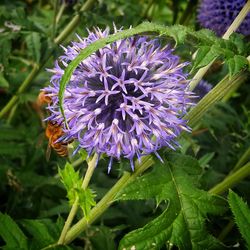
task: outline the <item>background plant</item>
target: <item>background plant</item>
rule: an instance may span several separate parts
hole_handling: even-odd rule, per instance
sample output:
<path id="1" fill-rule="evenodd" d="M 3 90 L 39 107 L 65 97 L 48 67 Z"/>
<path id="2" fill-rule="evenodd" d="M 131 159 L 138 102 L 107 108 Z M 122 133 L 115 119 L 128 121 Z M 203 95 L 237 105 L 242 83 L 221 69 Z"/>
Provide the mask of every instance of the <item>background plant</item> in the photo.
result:
<path id="1" fill-rule="evenodd" d="M 69 3 L 57 1 L 7 1 L 0 5 L 0 42 L 1 46 L 0 59 L 1 66 L 0 83 L 1 90 L 0 157 L 1 161 L 0 174 L 1 181 L 0 190 L 2 196 L 0 223 L 0 232 L 4 249 L 50 249 L 49 245 L 62 249 L 117 249 L 130 248 L 135 245 L 137 249 L 170 249 L 174 245 L 181 249 L 223 249 L 223 244 L 231 246 L 239 242 L 239 249 L 247 248 L 249 236 L 244 223 L 249 224 L 249 208 L 233 191 L 229 193 L 228 204 L 226 193 L 228 189 L 234 187 L 234 191 L 245 200 L 249 202 L 249 179 L 245 178 L 249 173 L 249 80 L 247 71 L 248 67 L 249 46 L 248 39 L 235 33 L 226 41 L 215 36 L 210 30 L 200 30 L 195 20 L 197 1 L 120 1 L 73 1 Z M 124 32 L 97 42 L 81 53 L 78 60 L 85 58 L 92 52 L 115 40 L 141 33 L 158 36 L 176 47 L 176 53 L 181 56 L 183 61 L 191 61 L 190 69 L 193 76 L 201 68 L 217 58 L 221 62 L 219 68 L 212 67 L 205 77 L 214 87 L 187 116 L 193 129 L 192 135 L 182 134 L 179 140 L 182 147 L 176 154 L 164 148 L 160 153 L 164 158 L 164 164 L 151 157 L 144 158 L 141 166 L 136 165 L 136 171 L 131 173 L 128 160 L 115 161 L 111 174 L 107 174 L 108 159 L 103 156 L 94 172 L 89 187 L 84 195 L 80 187 L 87 166 L 86 153 L 82 152 L 68 160 L 71 164 L 64 168 L 66 160 L 53 153 L 49 162 L 45 161 L 46 141 L 43 136 L 44 130 L 42 120 L 44 113 L 36 106 L 36 99 L 40 89 L 48 84 L 49 76 L 43 67 L 51 68 L 54 60 L 62 51 L 57 44 L 65 44 L 74 39 L 74 31 L 83 36 L 86 35 L 86 28 L 112 26 L 113 21 L 120 26 L 124 26 Z M 73 204 L 77 196 L 81 207 L 73 223 L 79 221 L 65 236 L 65 247 L 56 245 L 70 209 L 66 195 Z M 69 66 L 66 71 L 62 87 L 66 85 L 72 71 Z M 136 26 L 146 20 L 153 21 L 153 24 L 146 23 Z M 58 174 L 58 166 L 62 169 L 60 173 L 63 183 Z M 193 60 L 191 55 L 198 49 L 196 56 Z M 134 29 L 126 30 L 132 24 Z"/>

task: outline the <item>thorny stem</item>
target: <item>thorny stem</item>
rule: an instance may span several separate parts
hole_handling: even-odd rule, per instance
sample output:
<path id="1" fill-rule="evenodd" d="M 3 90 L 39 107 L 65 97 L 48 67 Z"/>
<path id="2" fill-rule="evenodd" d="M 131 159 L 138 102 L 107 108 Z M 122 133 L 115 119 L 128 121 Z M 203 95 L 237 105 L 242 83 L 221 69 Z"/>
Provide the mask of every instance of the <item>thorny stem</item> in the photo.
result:
<path id="1" fill-rule="evenodd" d="M 68 231 L 75 216 L 77 212 L 78 208 L 78 204 L 79 200 L 78 197 L 77 197 L 71 209 L 67 219 L 65 223 L 59 239 L 58 242 L 59 245 L 64 244 L 65 237 Z M 96 164 L 98 156 L 96 153 L 88 164 L 88 166 L 82 185 L 82 189 L 86 189 L 93 174 Z"/>
<path id="2" fill-rule="evenodd" d="M 0 112 L 0 118 L 1 118 L 7 114 L 10 110 L 16 103 L 18 100 L 19 95 L 25 91 L 26 89 L 32 82 L 38 74 L 39 72 L 48 60 L 51 57 L 49 56 L 46 60 L 38 65 L 33 66 L 33 69 L 20 86 L 16 94 L 12 96 L 12 97 L 9 101 Z M 80 14 L 77 14 L 65 28 L 55 39 L 55 44 L 58 44 L 64 41 L 71 33 L 76 27 L 78 24 L 80 20 Z M 86 11 L 86 10 L 90 9 L 96 0 L 87 0 L 83 5 L 80 10 L 80 12 Z"/>
<path id="3" fill-rule="evenodd" d="M 238 15 L 230 26 L 225 33 L 222 38 L 227 40 L 228 38 L 229 40 L 230 35 L 237 30 L 240 25 L 244 20 L 246 16 L 250 10 L 250 0 L 248 0 Z M 189 89 L 192 91 L 197 85 L 206 73 L 211 66 L 215 60 L 215 59 L 212 61 L 206 66 L 198 70 L 198 71 L 195 75 L 191 81 L 189 85 Z"/>
<path id="4" fill-rule="evenodd" d="M 221 194 L 222 194 L 230 188 L 237 184 L 240 181 L 250 175 L 250 162 L 249 162 L 246 164 L 241 168 L 232 174 L 227 176 L 224 180 L 209 190 L 209 193 L 218 195 Z"/>

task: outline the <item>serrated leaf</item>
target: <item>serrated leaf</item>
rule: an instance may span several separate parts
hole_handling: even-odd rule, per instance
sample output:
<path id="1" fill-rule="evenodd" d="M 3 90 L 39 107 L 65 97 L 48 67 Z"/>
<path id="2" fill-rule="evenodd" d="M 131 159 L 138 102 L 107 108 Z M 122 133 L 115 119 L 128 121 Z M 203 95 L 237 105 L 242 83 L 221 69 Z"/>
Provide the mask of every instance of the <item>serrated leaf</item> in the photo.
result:
<path id="1" fill-rule="evenodd" d="M 230 41 L 236 46 L 238 54 L 245 55 L 243 54 L 248 55 L 247 50 L 247 46 L 246 46 L 247 44 L 245 40 L 244 41 L 244 36 L 241 34 L 237 33 L 233 33 L 229 38 L 229 42 Z"/>
<path id="2" fill-rule="evenodd" d="M 239 55 L 233 55 L 235 56 L 231 58 L 226 61 L 227 64 L 229 69 L 229 73 L 230 77 L 237 74 L 238 73 L 242 70 L 246 68 L 249 64 L 248 60 L 244 57 Z"/>
<path id="3" fill-rule="evenodd" d="M 5 249 L 18 249 L 23 250 L 28 249 L 28 245 L 26 236 L 25 236 L 21 230 L 15 222 L 9 215 L 0 213 L 0 234 L 3 239 L 6 243 L 6 245 L 2 248 Z"/>
<path id="4" fill-rule="evenodd" d="M 237 194 L 230 190 L 228 196 L 228 200 L 230 207 L 232 211 L 237 225 L 241 234 L 245 240 L 248 246 L 249 249 L 250 247 L 250 210 L 247 205 L 242 199 L 242 198 L 237 195 Z"/>
<path id="5" fill-rule="evenodd" d="M 94 194 L 89 188 L 83 189 L 82 187 L 82 183 L 83 181 L 78 172 L 75 172 L 74 168 L 73 167 L 70 163 L 66 163 L 65 168 L 62 170 L 59 169 L 59 174 L 64 185 L 67 191 L 67 196 L 71 205 L 73 205 L 76 200 L 78 200 L 78 203 L 83 211 L 85 217 L 87 218 L 92 206 L 96 205 L 96 204 L 94 200 L 95 195 Z"/>
<path id="6" fill-rule="evenodd" d="M 26 41 L 29 53 L 32 59 L 33 58 L 35 62 L 39 63 L 41 55 L 41 38 L 39 33 L 37 32 L 32 32 L 26 36 Z"/>
<path id="7" fill-rule="evenodd" d="M 130 184 L 118 195 L 117 199 L 123 200 L 156 198 L 158 203 L 164 201 L 168 201 L 168 208 L 158 217 L 142 228 L 131 232 L 124 237 L 120 242 L 119 249 L 130 249 L 133 247 L 138 250 L 143 249 L 159 249 L 166 241 L 177 246 L 180 249 L 216 249 L 218 246 L 218 241 L 206 232 L 205 223 L 206 213 L 219 214 L 224 210 L 224 202 L 220 199 L 207 193 L 207 192 L 198 189 L 194 184 L 198 184 L 198 178 L 201 171 L 197 161 L 190 157 L 179 154 L 171 154 L 163 165 L 158 166 L 150 173 L 138 178 Z"/>
<path id="8" fill-rule="evenodd" d="M 81 177 L 80 177 L 78 172 L 76 172 L 71 164 L 67 162 L 65 165 L 64 169 L 59 169 L 59 174 L 64 185 L 67 191 L 69 191 L 73 189 L 77 189 L 81 187 Z"/>
<path id="9" fill-rule="evenodd" d="M 188 34 L 189 29 L 184 26 L 184 27 L 180 25 L 172 25 L 174 26 L 170 26 L 168 30 L 166 30 L 166 32 L 160 34 L 163 34 L 173 37 L 176 43 L 176 44 L 180 44 L 184 42 Z"/>
<path id="10" fill-rule="evenodd" d="M 96 195 L 88 188 L 86 189 L 81 189 L 78 194 L 79 200 L 79 202 L 78 200 L 79 205 L 83 211 L 84 215 L 84 218 L 85 216 L 87 220 L 88 218 L 88 216 L 92 207 L 96 205 L 96 203 L 94 199 Z"/>
<path id="11" fill-rule="evenodd" d="M 214 46 L 203 46 L 198 49 L 197 54 L 195 58 L 195 60 L 193 64 L 193 69 L 191 70 L 197 69 L 203 67 L 207 65 L 211 62 L 217 57 L 220 55 L 220 54 L 216 46 L 212 45 Z"/>

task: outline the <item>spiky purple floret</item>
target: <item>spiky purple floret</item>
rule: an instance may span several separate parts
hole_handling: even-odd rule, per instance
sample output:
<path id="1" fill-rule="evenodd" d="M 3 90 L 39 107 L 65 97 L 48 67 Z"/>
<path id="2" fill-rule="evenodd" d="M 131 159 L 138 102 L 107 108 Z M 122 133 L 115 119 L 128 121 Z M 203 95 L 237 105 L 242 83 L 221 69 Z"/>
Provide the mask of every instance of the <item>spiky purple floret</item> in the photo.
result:
<path id="1" fill-rule="evenodd" d="M 212 85 L 206 81 L 205 80 L 201 80 L 198 85 L 197 85 L 193 91 L 196 97 L 197 97 L 196 100 L 197 101 L 201 100 L 212 88 Z"/>
<path id="2" fill-rule="evenodd" d="M 60 82 L 65 68 L 79 53 L 85 47 L 100 38 L 106 37 L 109 33 L 108 28 L 103 31 L 96 29 L 94 33 L 90 32 L 87 38 L 78 38 L 80 42 L 72 42 L 71 46 L 64 48 L 65 52 L 55 63 L 55 68 L 50 70 L 53 74 L 50 85 L 43 90 L 52 98 L 53 102 L 48 108 L 51 113 L 49 119 L 63 124 L 66 135 L 65 139 L 74 138 L 79 142 L 79 147 L 87 150 L 90 155 L 94 151 L 99 154 L 104 153 L 111 157 L 109 166 L 110 170 L 113 158 L 120 159 L 121 156 L 130 159 L 133 169 L 133 158 L 156 151 L 164 146 L 174 149 L 178 145 L 176 138 L 182 130 L 190 130 L 182 118 L 187 109 L 192 103 L 189 99 L 192 94 L 187 89 L 187 74 L 183 73 L 183 68 L 188 63 L 179 63 L 179 57 L 173 54 L 169 46 L 161 47 L 159 40 L 152 40 L 145 36 L 137 36 L 115 42 L 99 50 L 80 63 L 74 72 L 65 90 L 63 107 L 68 124 L 68 130 L 65 125 L 59 107 L 58 95 Z"/>
<path id="3" fill-rule="evenodd" d="M 198 12 L 198 20 L 201 26 L 213 30 L 218 36 L 222 36 L 225 32 L 232 23 L 243 7 L 247 0 L 202 0 L 199 7 Z M 250 13 L 249 13 L 237 31 L 238 32 L 244 35 L 250 35 Z"/>

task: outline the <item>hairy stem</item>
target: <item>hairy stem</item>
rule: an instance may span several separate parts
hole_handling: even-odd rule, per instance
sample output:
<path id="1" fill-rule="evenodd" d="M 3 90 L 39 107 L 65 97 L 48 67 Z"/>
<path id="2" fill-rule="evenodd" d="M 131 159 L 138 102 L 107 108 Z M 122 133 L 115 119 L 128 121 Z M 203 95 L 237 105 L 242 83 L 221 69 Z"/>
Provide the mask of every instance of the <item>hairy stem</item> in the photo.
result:
<path id="1" fill-rule="evenodd" d="M 222 194 L 230 188 L 231 188 L 243 179 L 250 175 L 250 162 L 248 162 L 248 163 L 234 173 L 228 176 L 221 182 L 215 186 L 211 189 L 208 191 L 212 194 L 216 194 L 217 195 Z"/>
<path id="2" fill-rule="evenodd" d="M 188 114 L 183 118 L 189 121 L 188 123 L 190 127 L 194 127 L 205 113 L 217 102 L 221 100 L 230 90 L 235 87 L 234 86 L 239 84 L 239 82 L 243 82 L 247 79 L 248 75 L 248 73 L 247 72 L 243 72 L 234 76 L 230 79 L 228 75 L 223 78 L 206 96 L 204 96 L 196 106 L 188 112 Z"/>
<path id="3" fill-rule="evenodd" d="M 0 112 L 0 118 L 4 117 L 11 109 L 16 103 L 18 101 L 19 95 L 25 91 L 26 89 L 32 82 L 38 74 L 48 60 L 49 60 L 50 56 L 49 56 L 46 60 L 38 65 L 35 65 L 30 73 L 22 83 L 17 91 L 18 92 L 14 95 L 12 97 L 9 101 L 3 108 Z M 77 14 L 71 21 L 59 35 L 55 39 L 55 44 L 57 44 L 63 42 L 71 33 L 76 27 L 78 24 L 80 20 L 80 14 Z M 87 0 L 80 10 L 80 12 L 86 11 L 86 10 L 90 9 L 96 0 Z M 50 55 L 53 53 L 51 51 Z"/>
<path id="4" fill-rule="evenodd" d="M 78 204 L 79 200 L 78 197 L 77 197 L 71 209 L 69 214 L 62 231 L 59 239 L 58 242 L 59 245 L 64 244 L 65 237 L 68 231 L 75 216 L 77 212 L 78 208 Z M 82 189 L 86 189 L 93 174 L 98 156 L 96 153 L 88 164 L 88 166 L 82 185 Z"/>
<path id="5" fill-rule="evenodd" d="M 240 25 L 244 20 L 246 16 L 250 10 L 250 0 L 248 0 L 236 18 L 227 30 L 225 34 L 224 34 L 222 38 L 225 39 L 229 39 L 230 35 L 237 30 Z M 199 69 L 198 71 L 192 79 L 189 85 L 189 89 L 192 90 L 194 89 L 206 73 L 211 66 L 215 60 L 214 58 L 214 60 L 204 67 Z"/>
<path id="6" fill-rule="evenodd" d="M 79 234 L 87 228 L 89 224 L 93 223 L 99 216 L 103 214 L 106 210 L 115 200 L 115 198 L 118 192 L 122 190 L 128 183 L 135 179 L 135 178 L 141 174 L 153 164 L 153 160 L 151 156 L 146 156 L 142 158 L 141 164 L 136 163 L 135 170 L 132 174 L 125 171 L 123 175 L 118 181 L 108 192 L 97 204 L 90 212 L 88 220 L 85 218 L 82 219 L 73 226 L 68 232 L 65 239 L 64 244 L 67 244 L 74 240 Z"/>

